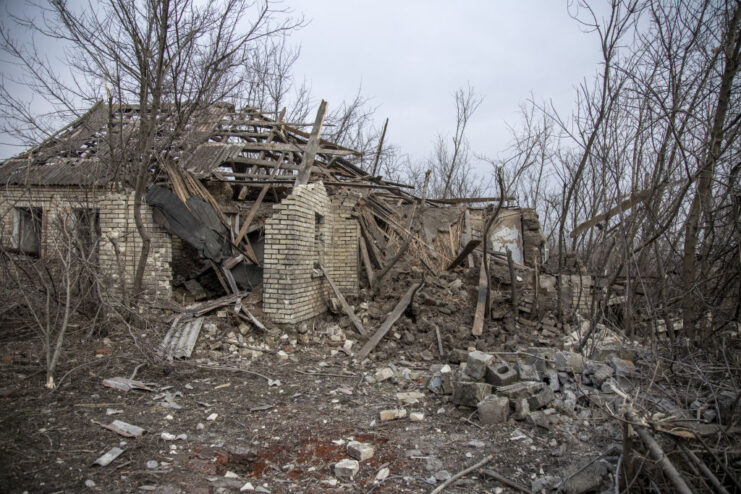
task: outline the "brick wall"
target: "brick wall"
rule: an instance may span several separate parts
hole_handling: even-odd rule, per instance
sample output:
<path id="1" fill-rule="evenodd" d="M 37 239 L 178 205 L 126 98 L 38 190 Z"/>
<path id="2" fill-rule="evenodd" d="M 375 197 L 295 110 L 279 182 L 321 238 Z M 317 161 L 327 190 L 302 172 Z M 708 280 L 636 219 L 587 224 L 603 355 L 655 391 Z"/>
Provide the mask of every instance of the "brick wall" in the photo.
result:
<path id="1" fill-rule="evenodd" d="M 140 254 L 141 242 L 134 220 L 134 191 L 115 192 L 102 189 L 71 187 L 6 187 L 0 191 L 0 238 L 4 247 L 13 248 L 14 208 L 42 208 L 41 258 L 52 258 L 62 252 L 64 236 L 59 233 L 60 221 L 70 218 L 73 209 L 91 209 L 99 211 L 100 240 L 98 254 L 98 267 L 110 296 L 117 298 L 121 296 L 123 286 L 121 280 L 125 279 L 126 287 L 130 294 L 132 288 L 136 263 Z M 170 298 L 172 274 L 171 265 L 172 253 L 170 236 L 153 222 L 150 208 L 145 203 L 142 207 L 144 227 L 149 231 L 152 241 L 143 282 L 146 297 Z"/>
<path id="2" fill-rule="evenodd" d="M 273 208 L 273 215 L 265 223 L 265 244 L 263 284 L 264 290 L 264 311 L 277 322 L 294 323 L 319 315 L 326 310 L 330 287 L 323 276 L 317 276 L 315 269 L 318 263 L 323 265 L 344 295 L 357 295 L 358 285 L 358 258 L 357 247 L 359 228 L 350 212 L 355 200 L 350 196 L 338 196 L 332 200 L 328 197 L 324 185 L 320 182 L 295 187 L 293 193 Z"/>

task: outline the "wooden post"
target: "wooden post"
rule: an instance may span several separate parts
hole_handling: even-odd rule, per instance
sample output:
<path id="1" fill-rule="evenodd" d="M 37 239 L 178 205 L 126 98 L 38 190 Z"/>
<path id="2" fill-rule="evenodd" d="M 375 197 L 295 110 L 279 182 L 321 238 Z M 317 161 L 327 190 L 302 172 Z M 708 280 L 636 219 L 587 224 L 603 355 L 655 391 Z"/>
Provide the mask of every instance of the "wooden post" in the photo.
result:
<path id="1" fill-rule="evenodd" d="M 320 142 L 320 136 L 321 130 L 327 109 L 327 102 L 322 99 L 317 113 L 313 128 L 303 154 L 302 161 L 300 167 L 294 186 L 307 184 L 310 176 L 312 167 L 316 153 L 319 148 Z"/>
<path id="2" fill-rule="evenodd" d="M 471 241 L 472 237 L 472 232 L 470 216 L 470 212 L 467 206 L 464 213 L 464 235 L 463 237 L 466 244 Z M 467 257 L 468 261 L 468 267 L 473 269 L 474 265 L 473 255 L 469 254 Z"/>
<path id="3" fill-rule="evenodd" d="M 516 277 L 513 262 L 511 250 L 508 248 L 506 248 L 507 259 L 510 277 L 511 287 L 512 309 L 513 307 L 514 320 L 517 321 L 518 317 L 519 310 L 518 303 L 518 296 L 516 284 Z"/>
<path id="4" fill-rule="evenodd" d="M 472 335 L 479 336 L 483 333 L 483 328 L 485 316 L 485 312 L 487 293 L 487 289 L 489 282 L 486 272 L 483 259 L 482 259 L 479 276 L 478 296 L 472 331 Z"/>

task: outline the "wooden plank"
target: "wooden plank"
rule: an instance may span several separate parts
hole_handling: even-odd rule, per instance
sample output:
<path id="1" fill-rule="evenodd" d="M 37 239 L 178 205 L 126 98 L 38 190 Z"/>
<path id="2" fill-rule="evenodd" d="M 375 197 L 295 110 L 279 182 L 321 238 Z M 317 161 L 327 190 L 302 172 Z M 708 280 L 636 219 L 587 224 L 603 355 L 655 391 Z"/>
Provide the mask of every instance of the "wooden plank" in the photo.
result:
<path id="1" fill-rule="evenodd" d="M 448 266 L 445 270 L 450 270 L 454 268 L 469 256 L 481 242 L 481 239 L 473 239 L 468 242 L 463 249 L 458 255 Z"/>
<path id="2" fill-rule="evenodd" d="M 321 271 L 327 280 L 330 286 L 339 300 L 344 312 L 347 314 L 357 331 L 362 335 L 366 337 L 367 333 L 360 320 L 356 315 L 344 297 L 334 283 L 323 266 L 319 265 Z"/>
<path id="3" fill-rule="evenodd" d="M 424 280 L 410 287 L 394 308 L 389 314 L 381 326 L 366 343 L 356 355 L 355 357 L 359 363 L 373 350 L 411 303 L 416 292 L 424 285 Z"/>
<path id="4" fill-rule="evenodd" d="M 473 197 L 469 198 L 463 198 L 441 199 L 429 199 L 429 202 L 441 204 L 460 204 L 464 203 L 487 202 L 495 202 L 500 201 L 500 197 Z M 515 199 L 514 197 L 505 197 L 504 200 L 511 201 Z"/>
<path id="5" fill-rule="evenodd" d="M 290 160 L 286 161 L 282 161 L 259 158 L 232 157 L 225 161 L 225 163 L 234 163 L 267 168 L 274 168 L 280 165 L 280 167 L 286 170 L 298 170 L 299 166 L 292 163 Z M 219 172 L 228 175 L 233 175 L 227 172 Z M 241 174 L 232 174 L 235 176 L 239 176 Z"/>
<path id="6" fill-rule="evenodd" d="M 483 332 L 484 319 L 486 302 L 487 290 L 488 283 L 483 260 L 482 260 L 480 268 L 479 278 L 478 295 L 476 308 L 472 330 L 472 334 L 479 337 Z"/>
<path id="7" fill-rule="evenodd" d="M 248 151 L 279 152 L 288 152 L 288 151 L 308 153 L 311 151 L 311 140 L 308 144 L 296 143 L 288 143 L 274 142 L 270 143 L 260 141 L 256 142 L 249 142 L 239 143 L 243 150 Z M 324 155 L 341 156 L 356 155 L 357 151 L 342 149 L 338 149 L 326 147 L 320 147 L 318 140 L 314 149 L 314 155 L 319 154 Z"/>
<path id="8" fill-rule="evenodd" d="M 369 285 L 372 288 L 375 283 L 375 278 L 368 251 L 366 244 L 365 238 L 361 235 L 359 237 L 359 245 L 364 268 L 368 279 Z"/>
<path id="9" fill-rule="evenodd" d="M 303 155 L 300 169 L 294 185 L 295 186 L 307 184 L 310 176 L 313 163 L 320 144 L 320 135 L 327 109 L 327 102 L 322 100 L 318 109 L 314 125 Z"/>

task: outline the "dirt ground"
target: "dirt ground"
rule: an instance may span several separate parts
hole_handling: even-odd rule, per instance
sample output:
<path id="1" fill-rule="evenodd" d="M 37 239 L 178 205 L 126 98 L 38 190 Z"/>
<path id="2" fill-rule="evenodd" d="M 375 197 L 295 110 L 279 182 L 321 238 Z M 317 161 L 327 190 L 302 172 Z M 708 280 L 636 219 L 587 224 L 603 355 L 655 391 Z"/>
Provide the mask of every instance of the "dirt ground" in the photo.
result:
<path id="1" fill-rule="evenodd" d="M 229 492 L 251 487 L 263 492 L 430 492 L 443 479 L 492 454 L 494 458 L 487 467 L 528 488 L 532 479 L 548 474 L 561 474 L 566 467 L 585 458 L 598 456 L 618 434 L 612 421 L 595 413 L 547 429 L 511 420 L 499 426 L 480 426 L 472 409 L 452 405 L 449 396 L 438 396 L 424 390 L 431 366 L 440 363 L 433 337 L 418 320 L 435 317 L 439 325 L 470 327 L 469 314 L 450 313 L 447 321 L 423 303 L 415 315 L 417 323 L 405 316 L 364 366 L 353 365 L 336 333 L 338 319 L 328 316 L 309 328 L 298 328 L 292 333 L 247 334 L 239 345 L 229 345 L 237 335 L 225 319 L 210 315 L 211 331 L 203 331 L 193 356 L 189 360 L 170 362 L 144 359 L 140 348 L 155 348 L 162 334 L 135 335 L 115 334 L 81 343 L 82 330 L 70 336 L 56 391 L 46 391 L 37 348 L 29 338 L 16 342 L 6 334 L 0 363 L 0 491 L 5 492 Z M 347 457 L 346 446 L 351 439 L 373 444 L 375 456 L 360 463 L 360 471 L 351 482 L 336 479 L 334 463 Z M 419 404 L 404 406 L 408 412 L 424 412 L 424 420 L 414 423 L 408 417 L 381 423 L 379 411 L 400 407 L 395 393 L 416 390 L 426 394 Z M 456 483 L 447 492 L 511 492 L 505 485 L 474 472 Z M 154 391 L 119 391 L 102 385 L 105 378 L 130 377 L 135 371 L 135 378 L 148 384 Z M 101 426 L 117 419 L 147 429 L 139 438 L 125 438 Z M 387 363 L 404 370 L 404 376 L 373 384 L 366 379 Z M 114 446 L 125 452 L 105 468 L 93 464 L 96 459 Z M 386 466 L 390 470 L 387 479 L 374 483 L 377 473 Z M 498 351 L 484 339 L 477 342 L 480 350 Z M 162 438 L 163 433 L 188 437 L 169 441 Z M 270 349 L 261 353 L 248 349 L 262 346 Z M 348 339 L 356 338 L 351 329 L 345 330 Z"/>

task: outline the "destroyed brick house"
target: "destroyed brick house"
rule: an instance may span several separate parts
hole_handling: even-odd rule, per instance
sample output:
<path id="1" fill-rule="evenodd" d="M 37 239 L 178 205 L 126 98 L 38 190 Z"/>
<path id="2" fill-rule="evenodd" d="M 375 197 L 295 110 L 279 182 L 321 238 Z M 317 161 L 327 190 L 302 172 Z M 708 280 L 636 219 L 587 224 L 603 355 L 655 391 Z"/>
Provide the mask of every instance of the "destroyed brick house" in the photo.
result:
<path id="1" fill-rule="evenodd" d="M 417 232 L 411 247 L 415 258 L 433 272 L 441 272 L 461 253 L 468 258 L 480 235 L 484 209 L 468 206 L 485 202 L 486 198 L 422 201 L 409 187 L 370 175 L 354 164 L 360 153 L 319 138 L 321 118 L 314 124 L 294 124 L 252 109 L 237 111 L 230 105 L 219 104 L 206 109 L 183 134 L 171 139 L 166 158 L 153 171 L 152 184 L 147 191 L 141 220 L 152 241 L 143 280 L 144 300 L 173 297 L 176 292 L 197 300 L 226 293 L 249 291 L 261 286 L 264 313 L 277 323 L 296 323 L 324 312 L 335 290 L 345 296 L 357 297 L 360 283 L 371 285 L 376 272 L 386 267 L 408 235 Z M 116 297 L 131 289 L 141 248 L 134 212 L 134 190 L 131 176 L 122 178 L 127 164 L 118 165 L 116 145 L 137 134 L 138 111 L 136 106 L 112 107 L 99 103 L 43 143 L 0 164 L 0 232 L 5 250 L 31 257 L 52 257 L 58 250 L 60 224 L 72 225 L 79 233 L 97 239 L 95 261 L 106 282 L 109 297 Z M 533 267 L 540 263 L 544 239 L 534 211 L 505 206 L 491 231 L 492 251 L 510 250 L 515 264 Z"/>

